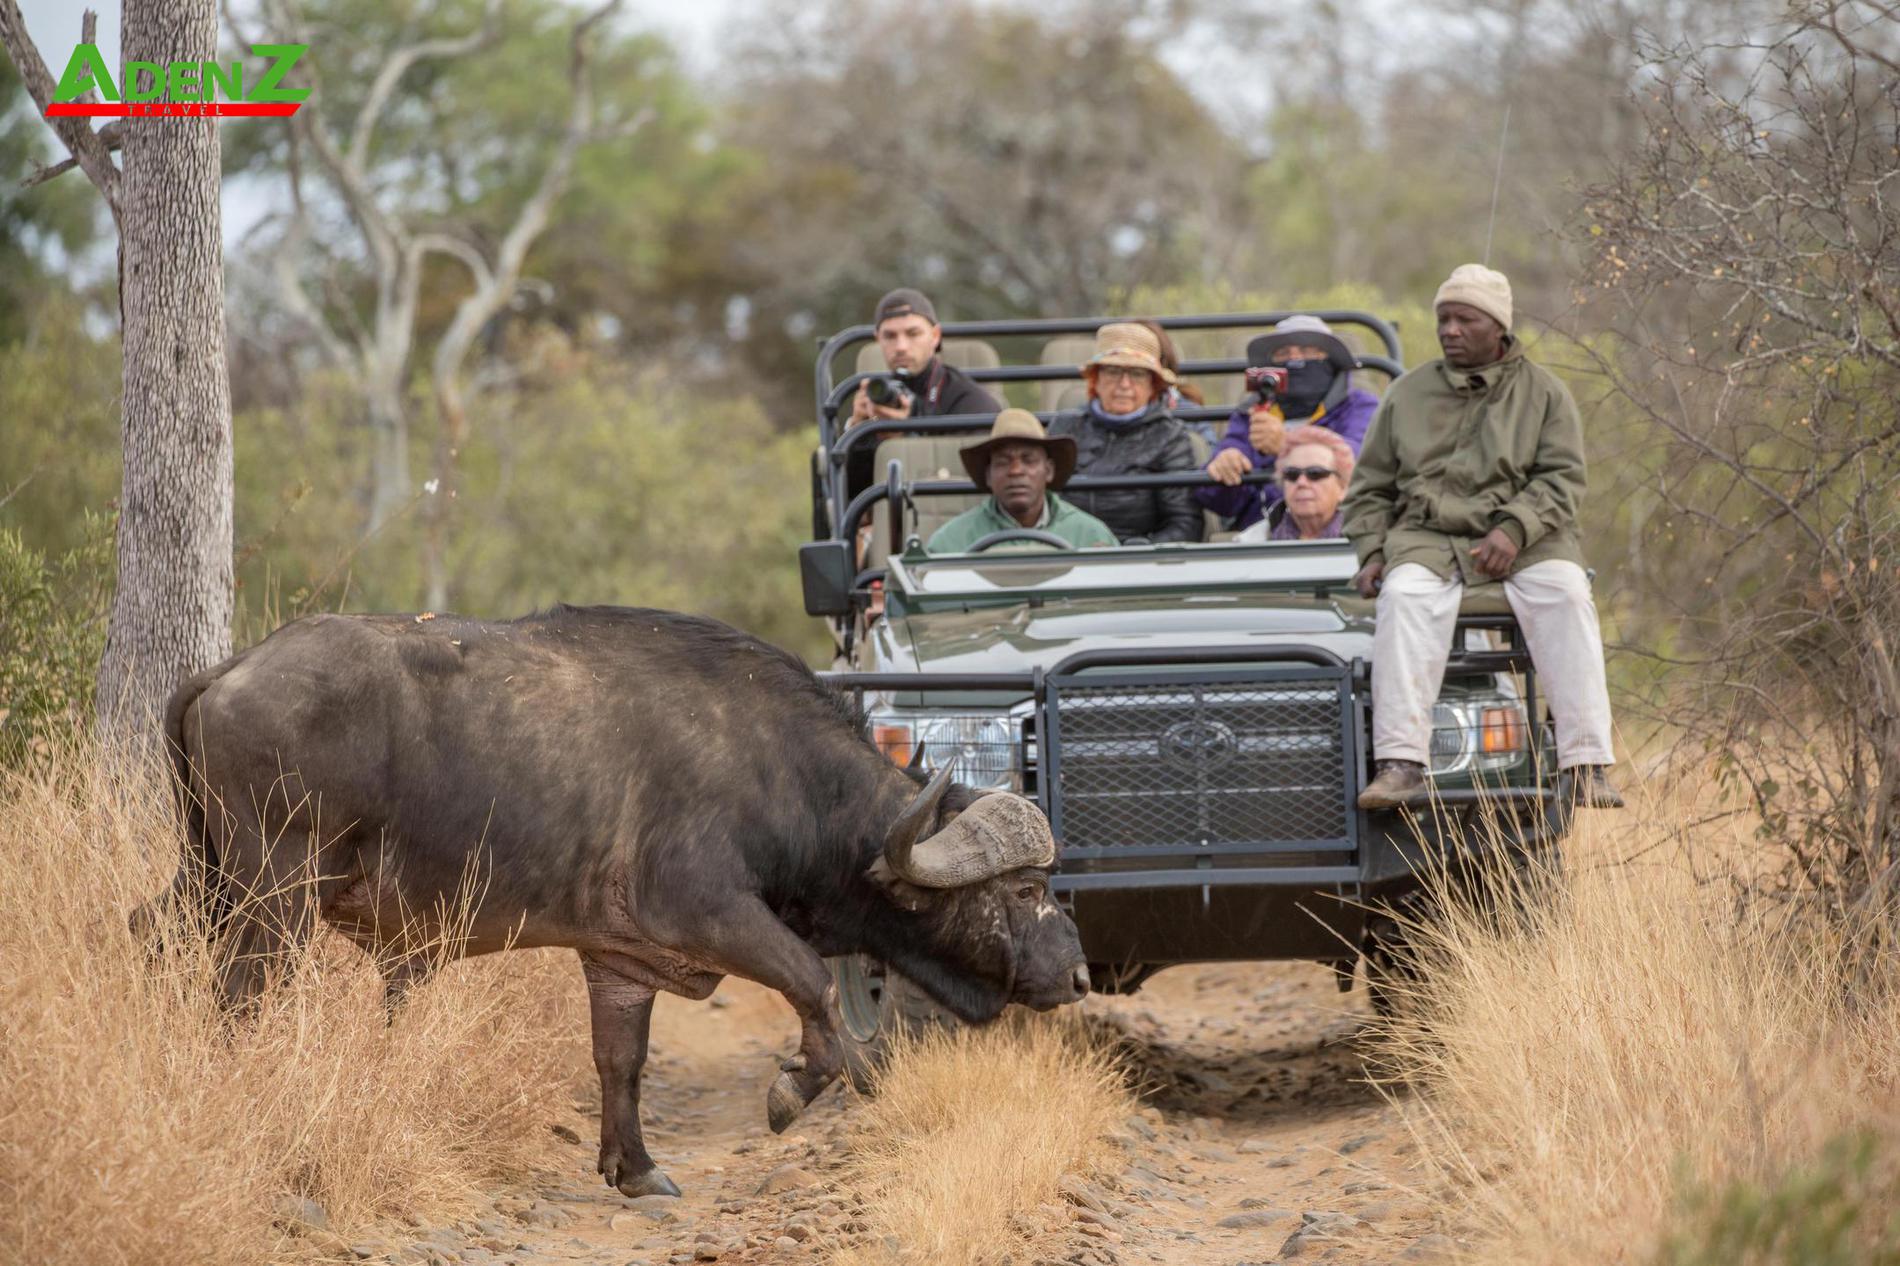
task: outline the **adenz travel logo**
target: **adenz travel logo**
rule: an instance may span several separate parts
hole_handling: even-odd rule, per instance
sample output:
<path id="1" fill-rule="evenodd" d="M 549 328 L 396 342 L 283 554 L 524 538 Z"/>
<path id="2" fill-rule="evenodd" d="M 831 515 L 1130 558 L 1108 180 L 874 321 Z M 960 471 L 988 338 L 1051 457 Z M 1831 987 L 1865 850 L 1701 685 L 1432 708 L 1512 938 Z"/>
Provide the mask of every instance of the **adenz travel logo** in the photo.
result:
<path id="1" fill-rule="evenodd" d="M 253 44 L 252 54 L 265 62 L 247 85 L 245 62 L 177 61 L 165 65 L 134 60 L 123 67 L 123 94 L 95 44 L 77 46 L 45 111 L 46 117 L 283 117 L 295 114 L 311 89 L 283 86 L 283 79 L 309 49 L 305 44 Z M 102 100 L 80 100 L 95 91 Z"/>

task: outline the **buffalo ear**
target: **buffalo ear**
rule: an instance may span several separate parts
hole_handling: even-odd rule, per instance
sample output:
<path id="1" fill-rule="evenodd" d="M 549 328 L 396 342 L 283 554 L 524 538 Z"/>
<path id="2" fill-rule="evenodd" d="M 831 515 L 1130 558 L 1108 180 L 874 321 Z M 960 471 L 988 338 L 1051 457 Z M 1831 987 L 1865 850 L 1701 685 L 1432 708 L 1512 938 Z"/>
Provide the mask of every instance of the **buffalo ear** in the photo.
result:
<path id="1" fill-rule="evenodd" d="M 885 857 L 880 854 L 865 872 L 867 878 L 884 893 L 895 906 L 907 913 L 917 913 L 931 900 L 929 891 L 907 881 L 897 875 Z"/>

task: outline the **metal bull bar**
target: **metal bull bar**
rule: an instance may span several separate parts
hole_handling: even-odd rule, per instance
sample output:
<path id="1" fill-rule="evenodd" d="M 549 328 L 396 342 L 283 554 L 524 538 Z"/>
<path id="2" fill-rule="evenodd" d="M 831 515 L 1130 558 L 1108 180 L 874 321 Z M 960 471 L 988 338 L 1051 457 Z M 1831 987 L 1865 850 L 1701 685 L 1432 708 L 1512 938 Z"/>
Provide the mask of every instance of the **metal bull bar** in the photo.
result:
<path id="1" fill-rule="evenodd" d="M 1353 804 L 1364 781 L 1363 720 L 1352 691 L 1354 667 L 1324 648 L 1302 645 L 1094 649 L 1074 653 L 1047 670 L 981 673 L 901 673 L 831 672 L 818 674 L 830 686 L 862 692 L 992 691 L 1026 695 L 1033 701 L 1038 759 L 1038 801 L 1059 839 L 1063 837 L 1066 811 L 1061 782 L 1065 747 L 1062 715 L 1064 695 L 1182 688 L 1204 692 L 1243 688 L 1292 688 L 1331 698 L 1317 707 L 1333 719 L 1326 723 L 1341 764 L 1337 786 L 1325 788 L 1325 797 L 1339 801 L 1338 829 L 1322 838 L 1260 840 L 1253 842 L 1207 842 L 1186 831 L 1144 844 L 1064 845 L 1063 860 L 1084 865 L 1115 859 L 1147 862 L 1149 869 L 1071 870 L 1055 877 L 1060 891 L 1260 885 L 1330 886 L 1345 892 L 1357 887 L 1359 870 L 1356 858 L 1364 815 Z M 1215 865 L 1222 855 L 1330 854 L 1333 864 L 1284 866 Z M 1100 669 L 1132 670 L 1101 674 Z M 1188 795 L 1185 785 L 1173 794 Z"/>

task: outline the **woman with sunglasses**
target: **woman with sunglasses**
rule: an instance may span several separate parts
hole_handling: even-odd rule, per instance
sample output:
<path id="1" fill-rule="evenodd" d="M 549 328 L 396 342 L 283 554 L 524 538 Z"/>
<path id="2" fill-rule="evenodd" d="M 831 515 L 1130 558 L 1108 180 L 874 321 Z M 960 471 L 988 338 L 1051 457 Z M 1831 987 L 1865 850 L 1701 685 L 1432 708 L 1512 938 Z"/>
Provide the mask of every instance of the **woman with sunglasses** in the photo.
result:
<path id="1" fill-rule="evenodd" d="M 1349 443 L 1338 434 L 1316 425 L 1289 429 L 1284 450 L 1275 469 L 1283 497 L 1269 508 L 1265 518 L 1241 532 L 1236 539 L 1242 541 L 1327 539 L 1343 536 L 1340 509 L 1356 458 Z"/>

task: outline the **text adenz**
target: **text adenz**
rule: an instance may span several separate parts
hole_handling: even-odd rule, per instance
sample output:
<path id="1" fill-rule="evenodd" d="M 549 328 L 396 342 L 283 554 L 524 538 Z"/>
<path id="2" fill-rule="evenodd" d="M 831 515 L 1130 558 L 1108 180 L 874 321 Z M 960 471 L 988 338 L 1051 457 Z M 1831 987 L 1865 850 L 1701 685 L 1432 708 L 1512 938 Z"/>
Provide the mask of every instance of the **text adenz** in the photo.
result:
<path id="1" fill-rule="evenodd" d="M 282 80 L 309 50 L 306 44 L 253 44 L 252 54 L 265 62 L 261 74 L 246 88 L 244 61 L 176 61 L 165 65 L 135 60 L 125 64 L 123 95 L 94 43 L 77 45 L 45 112 L 47 117 L 98 116 L 118 117 L 287 116 L 296 113 L 311 89 L 285 86 Z M 95 89 L 103 101 L 78 100 Z"/>

